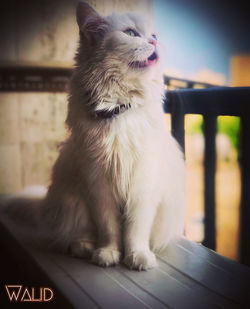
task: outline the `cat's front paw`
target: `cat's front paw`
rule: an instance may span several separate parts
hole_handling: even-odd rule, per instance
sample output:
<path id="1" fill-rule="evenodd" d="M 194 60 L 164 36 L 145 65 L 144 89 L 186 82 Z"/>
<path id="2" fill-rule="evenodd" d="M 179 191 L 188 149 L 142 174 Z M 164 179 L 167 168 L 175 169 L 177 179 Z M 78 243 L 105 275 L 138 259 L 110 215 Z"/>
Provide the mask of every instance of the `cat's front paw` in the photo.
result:
<path id="1" fill-rule="evenodd" d="M 134 269 L 139 271 L 143 270 L 147 270 L 151 268 L 156 267 L 157 265 L 156 259 L 154 253 L 149 250 L 145 251 L 136 251 L 132 252 L 125 257 L 124 262 L 130 269 Z"/>
<path id="2" fill-rule="evenodd" d="M 92 261 L 96 264 L 100 266 L 106 267 L 111 266 L 118 264 L 120 260 L 121 254 L 119 251 L 112 248 L 99 248 L 94 251 L 92 257 Z"/>

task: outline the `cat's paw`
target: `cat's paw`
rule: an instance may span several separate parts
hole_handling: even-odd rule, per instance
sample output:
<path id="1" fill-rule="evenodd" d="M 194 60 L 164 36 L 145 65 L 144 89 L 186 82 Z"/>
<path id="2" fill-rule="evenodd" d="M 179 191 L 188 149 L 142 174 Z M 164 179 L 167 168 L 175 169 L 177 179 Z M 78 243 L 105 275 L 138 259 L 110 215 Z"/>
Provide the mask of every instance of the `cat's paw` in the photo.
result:
<path id="1" fill-rule="evenodd" d="M 136 251 L 132 252 L 125 257 L 124 262 L 128 267 L 128 268 L 133 269 L 140 271 L 145 270 L 156 267 L 157 265 L 156 259 L 154 253 L 149 250 L 145 251 Z"/>
<path id="2" fill-rule="evenodd" d="M 94 242 L 81 240 L 76 240 L 72 242 L 69 247 L 69 251 L 70 255 L 74 257 L 85 258 L 91 258 L 92 255 L 95 248 Z"/>
<path id="3" fill-rule="evenodd" d="M 121 254 L 120 252 L 112 248 L 100 248 L 95 250 L 92 256 L 92 261 L 96 264 L 100 266 L 106 267 L 118 264 L 120 260 Z"/>

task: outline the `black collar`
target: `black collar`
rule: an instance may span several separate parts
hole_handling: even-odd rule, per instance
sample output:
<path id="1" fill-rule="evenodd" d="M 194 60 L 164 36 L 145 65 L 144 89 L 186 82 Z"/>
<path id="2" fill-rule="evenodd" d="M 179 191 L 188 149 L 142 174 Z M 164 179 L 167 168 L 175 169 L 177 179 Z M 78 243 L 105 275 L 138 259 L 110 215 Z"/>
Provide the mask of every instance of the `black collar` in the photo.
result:
<path id="1" fill-rule="evenodd" d="M 103 110 L 98 110 L 94 112 L 94 118 L 99 119 L 109 119 L 114 117 L 122 113 L 131 108 L 131 104 L 130 103 L 126 105 L 125 104 L 119 105 L 114 108 L 110 110 L 102 109 Z"/>

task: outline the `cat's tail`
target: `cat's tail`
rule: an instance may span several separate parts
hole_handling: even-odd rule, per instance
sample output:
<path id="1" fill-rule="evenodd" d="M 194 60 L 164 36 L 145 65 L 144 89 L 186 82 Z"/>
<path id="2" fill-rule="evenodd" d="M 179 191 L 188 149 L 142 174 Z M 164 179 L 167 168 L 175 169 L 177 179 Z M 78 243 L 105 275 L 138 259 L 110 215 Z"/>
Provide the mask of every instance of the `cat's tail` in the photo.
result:
<path id="1" fill-rule="evenodd" d="M 45 187 L 41 186 L 31 186 L 24 189 L 24 190 L 19 192 L 15 194 L 5 195 L 0 196 L 0 216 L 6 217 L 7 219 L 24 226 L 38 226 L 40 222 L 41 215 L 41 211 L 45 200 L 46 193 L 47 191 Z"/>

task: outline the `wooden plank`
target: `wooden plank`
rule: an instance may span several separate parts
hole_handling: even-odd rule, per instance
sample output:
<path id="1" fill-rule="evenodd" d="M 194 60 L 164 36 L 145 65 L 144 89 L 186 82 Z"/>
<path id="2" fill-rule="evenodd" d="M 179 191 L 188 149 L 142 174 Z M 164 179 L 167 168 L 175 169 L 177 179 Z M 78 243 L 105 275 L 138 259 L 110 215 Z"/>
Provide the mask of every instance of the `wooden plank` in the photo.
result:
<path id="1" fill-rule="evenodd" d="M 161 255 L 162 260 L 184 274 L 185 275 L 194 280 L 211 291 L 228 300 L 232 306 L 244 306 L 250 304 L 249 285 L 244 284 L 249 283 L 250 275 L 250 269 L 238 264 L 242 271 L 234 272 L 229 271 L 215 263 L 211 257 L 217 254 L 204 247 L 200 246 L 202 249 L 199 248 L 199 245 L 195 244 L 196 251 L 186 249 L 186 248 L 176 243 L 170 244 L 164 255 Z M 221 263 L 225 264 L 229 263 L 218 255 L 219 259 L 221 259 Z M 203 250 L 202 255 L 196 253 Z"/>
<path id="2" fill-rule="evenodd" d="M 100 308 L 97 302 L 82 288 L 72 276 L 63 269 L 57 261 L 58 257 L 54 254 L 45 254 L 40 251 L 34 251 L 33 255 L 35 259 L 39 264 L 43 271 L 48 275 L 49 275 L 53 282 L 56 286 L 59 291 L 67 298 L 74 308 L 78 308 L 80 309 L 84 308 L 93 309 Z"/>
<path id="3" fill-rule="evenodd" d="M 43 270 L 44 272 L 56 286 L 57 289 L 67 296 L 69 302 L 73 304 L 75 308 L 122 308 L 126 309 L 127 307 L 142 309 L 149 307 L 133 293 L 122 287 L 124 286 L 108 275 L 104 269 L 80 259 L 76 259 L 69 256 L 60 254 L 42 249 L 45 244 L 37 242 L 36 238 L 40 234 L 37 230 L 30 233 L 27 228 L 18 226 L 0 216 L 0 222 L 4 227 L 9 226 L 7 233 L 11 235 L 7 239 L 7 244 L 12 244 L 12 252 L 16 251 L 20 252 L 22 261 L 23 251 L 31 257 L 30 263 L 34 260 L 39 266 L 38 271 Z M 17 240 L 14 245 L 12 239 L 14 234 Z M 37 266 L 32 264 L 35 272 Z M 6 232 L 1 233 L 6 235 Z"/>
<path id="4" fill-rule="evenodd" d="M 164 269 L 167 274 L 170 275 L 188 288 L 189 288 L 189 295 L 197 302 L 198 308 L 202 308 L 207 305 L 209 308 L 217 307 L 222 308 L 238 308 L 238 305 L 232 304 L 232 302 L 228 300 L 223 296 L 219 295 L 212 290 L 202 285 L 198 282 L 184 274 L 178 268 L 178 270 L 165 262 L 160 256 L 158 261 L 159 267 L 160 265 L 160 270 Z M 202 304 L 198 305 L 199 301 Z"/>
<path id="5" fill-rule="evenodd" d="M 134 283 L 138 286 L 142 287 L 148 293 L 152 295 L 157 299 L 163 304 L 168 307 L 173 308 L 183 308 L 185 305 L 185 308 L 211 308 L 211 304 L 215 300 L 209 299 L 208 295 L 201 297 L 202 294 L 200 289 L 193 289 L 193 281 L 190 277 L 186 281 L 183 280 L 184 276 L 180 276 L 177 271 L 167 265 L 162 261 L 158 260 L 158 268 L 150 270 L 150 274 L 145 272 L 139 274 L 135 272 L 127 271 L 125 269 L 121 269 L 123 275 L 130 279 L 132 283 Z"/>
<path id="6" fill-rule="evenodd" d="M 216 136 L 216 116 L 204 116 L 204 134 L 205 142 L 204 165 L 204 230 L 204 239 L 203 244 L 207 247 L 211 249 L 215 250 L 216 246 L 216 228 L 215 224 L 216 220 L 215 215 L 215 182 L 216 160 L 215 138 Z"/>
<path id="7" fill-rule="evenodd" d="M 62 294 L 57 288 L 58 285 L 53 283 L 50 275 L 43 271 L 43 270 L 40 264 L 44 262 L 43 258 L 39 259 L 40 262 L 37 263 L 36 256 L 31 253 L 31 251 L 21 244 L 19 240 L 14 237 L 17 236 L 12 234 L 0 220 L 0 234 L 5 236 L 1 238 L 1 251 L 5 254 L 10 255 L 15 262 L 15 268 L 18 269 L 20 275 L 22 276 L 16 278 L 16 282 L 8 282 L 4 281 L 5 278 L 1 277 L 1 288 L 4 288 L 4 284 L 29 284 L 29 288 L 33 286 L 37 288 L 44 286 L 50 287 L 54 292 L 53 306 L 58 307 L 63 307 L 71 309 L 73 307 L 66 297 L 64 297 L 64 290 Z M 2 291 L 0 294 L 0 304 L 2 303 L 7 304 L 7 309 L 10 304 L 8 300 L 7 295 Z M 56 267 L 53 267 L 53 274 L 57 273 Z M 67 288 L 67 277 L 63 279 Z M 51 303 L 46 303 L 50 307 Z M 10 223 L 9 227 L 13 227 Z M 48 268 L 48 271 L 52 270 Z"/>
<path id="8" fill-rule="evenodd" d="M 119 267 L 114 268 L 110 268 L 106 270 L 108 275 L 110 276 L 120 284 L 127 290 L 136 297 L 140 299 L 146 304 L 147 304 L 149 308 L 158 308 L 156 309 L 171 308 L 165 304 L 150 291 L 143 286 L 132 280 L 125 274 L 130 272 L 132 272 L 131 271 L 119 266 Z M 140 277 L 140 272 L 139 274 L 135 271 Z"/>
<path id="9" fill-rule="evenodd" d="M 6 236 L 1 239 L 1 246 L 4 253 L 6 249 L 14 258 L 18 254 L 16 261 L 22 271 L 23 271 L 24 277 L 29 279 L 31 286 L 34 284 L 39 287 L 41 285 L 51 287 L 54 292 L 54 299 L 52 305 L 60 305 L 66 308 L 84 308 L 81 306 L 92 309 L 99 308 L 82 290 L 64 271 L 53 262 L 53 253 L 49 254 L 48 251 L 42 250 L 43 244 L 36 241 L 39 234 L 38 230 L 33 230 L 33 233 L 29 235 L 30 231 L 17 225 L 1 216 L 0 217 L 0 227 L 1 235 Z M 21 285 L 22 278 L 16 278 Z M 0 297 L 0 304 L 2 299 L 3 295 L 1 292 Z"/>
<path id="10" fill-rule="evenodd" d="M 54 262 L 62 268 L 71 278 L 77 282 L 77 283 L 85 292 L 88 295 L 98 303 L 101 308 L 113 309 L 120 308 L 122 309 L 133 308 L 143 309 L 148 308 L 148 305 L 136 295 L 132 292 L 127 289 L 119 282 L 112 277 L 108 275 L 109 271 L 80 259 L 76 259 L 57 255 Z M 119 265 L 115 270 L 120 269 Z M 157 304 L 155 308 L 158 308 Z"/>
<path id="11" fill-rule="evenodd" d="M 165 306 L 167 302 L 172 308 L 183 308 L 185 303 L 185 308 L 194 304 L 202 308 L 209 305 L 211 306 L 215 304 L 219 307 L 228 308 L 232 307 L 232 303 L 214 293 L 193 280 L 193 279 L 184 275 L 178 270 L 162 261 L 160 255 L 157 260 L 158 264 L 158 268 L 154 270 L 151 270 L 151 277 L 152 281 L 150 283 L 149 278 L 143 278 L 144 272 L 140 278 L 136 273 L 126 272 L 123 268 L 119 271 L 123 273 L 119 276 L 118 271 L 113 271 L 112 275 L 116 276 L 119 282 L 123 282 L 124 278 L 129 280 L 128 288 L 132 286 L 133 290 L 140 294 L 143 291 L 147 296 L 147 302 L 153 309 L 156 306 L 150 302 L 149 297 L 159 299 L 163 306 Z M 176 286 L 185 290 L 186 294 L 188 290 L 188 295 L 185 299 L 184 296 L 180 297 L 177 293 L 178 289 L 176 291 L 174 286 Z M 174 287 L 174 291 L 169 288 L 169 284 L 165 277 L 169 277 L 172 281 L 170 287 Z M 158 285 L 160 292 L 153 293 L 156 287 L 156 281 Z M 133 286 L 141 287 L 142 289 L 135 290 Z M 162 278 L 161 284 L 159 284 L 159 278 Z M 168 295 L 172 290 L 172 295 Z M 160 271 L 161 276 L 157 275 Z M 170 297 L 166 298 L 166 294 Z M 125 281 L 124 285 L 127 286 Z"/>
<path id="12" fill-rule="evenodd" d="M 191 252 L 202 259 L 206 260 L 206 261 L 215 265 L 230 273 L 237 278 L 239 275 L 243 281 L 244 279 L 245 286 L 250 286 L 250 271 L 247 267 L 242 267 L 241 264 L 237 263 L 233 260 L 218 254 L 215 251 L 209 250 L 204 246 L 190 241 L 184 237 L 182 237 L 176 241 L 176 244 L 182 247 L 186 250 Z"/>
<path id="13" fill-rule="evenodd" d="M 105 269 L 92 264 L 87 261 L 60 254 L 44 248 L 44 243 L 37 240 L 39 233 L 38 229 L 32 232 L 26 228 L 18 226 L 0 216 L 2 223 L 8 230 L 7 235 L 13 235 L 9 237 L 4 237 L 5 244 L 14 252 L 18 253 L 18 261 L 22 261 L 23 253 L 31 257 L 29 261 L 30 265 L 26 263 L 22 267 L 37 265 L 55 285 L 56 290 L 63 294 L 70 303 L 76 308 L 152 308 L 156 309 L 171 308 L 245 308 L 250 301 L 250 297 L 248 289 L 250 280 L 250 270 L 246 267 L 224 258 L 205 248 L 183 238 L 171 244 L 166 251 L 158 259 L 158 268 L 143 272 L 131 271 L 121 265 Z M 1 233 L 6 236 L 6 231 Z"/>

